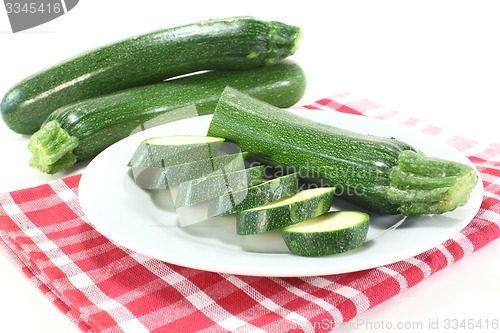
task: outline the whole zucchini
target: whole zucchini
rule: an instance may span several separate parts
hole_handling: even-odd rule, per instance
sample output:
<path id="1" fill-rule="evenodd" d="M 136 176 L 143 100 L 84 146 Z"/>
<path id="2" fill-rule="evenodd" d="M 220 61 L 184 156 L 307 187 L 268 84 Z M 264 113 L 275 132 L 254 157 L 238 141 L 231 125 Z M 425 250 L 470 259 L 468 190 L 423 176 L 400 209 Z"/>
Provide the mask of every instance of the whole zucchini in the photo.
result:
<path id="1" fill-rule="evenodd" d="M 28 147 L 33 156 L 29 164 L 45 173 L 54 173 L 73 165 L 76 161 L 92 158 L 112 144 L 143 128 L 184 118 L 213 113 L 216 103 L 227 84 L 279 107 L 290 107 L 299 101 L 305 92 L 306 82 L 305 74 L 300 66 L 290 60 L 284 60 L 274 65 L 235 71 L 212 71 L 178 78 L 155 84 L 132 88 L 126 90 L 64 106 L 50 114 L 41 129 L 31 137 Z"/>
<path id="2" fill-rule="evenodd" d="M 477 175 L 471 167 L 460 163 L 425 156 L 409 145 L 393 138 L 386 138 L 352 132 L 312 121 L 255 99 L 246 94 L 227 87 L 221 97 L 208 130 L 208 135 L 224 138 L 228 141 L 235 143 L 243 150 L 274 166 L 283 166 L 290 170 L 297 171 L 307 180 L 319 180 L 340 190 L 348 200 L 380 213 L 411 215 L 438 214 L 453 210 L 468 201 L 469 196 L 477 181 Z"/>
<path id="3" fill-rule="evenodd" d="M 294 53 L 299 44 L 301 33 L 299 28 L 274 21 L 266 22 L 250 17 L 237 17 L 225 19 L 210 20 L 178 27 L 168 28 L 134 37 L 92 50 L 52 66 L 25 79 L 14 86 L 7 92 L 0 104 L 1 114 L 7 126 L 15 132 L 23 134 L 31 134 L 38 130 L 48 115 L 57 108 L 75 102 L 132 87 L 161 81 L 176 76 L 202 70 L 219 69 L 243 69 L 275 63 Z"/>

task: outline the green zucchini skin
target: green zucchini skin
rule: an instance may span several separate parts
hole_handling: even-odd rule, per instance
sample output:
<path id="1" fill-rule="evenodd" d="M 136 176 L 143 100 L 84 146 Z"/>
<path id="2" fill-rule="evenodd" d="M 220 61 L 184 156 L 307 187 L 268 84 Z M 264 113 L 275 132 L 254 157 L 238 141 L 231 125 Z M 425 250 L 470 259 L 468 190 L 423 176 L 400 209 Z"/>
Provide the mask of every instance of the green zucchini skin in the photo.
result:
<path id="1" fill-rule="evenodd" d="M 252 17 L 236 17 L 224 19 L 210 20 L 177 27 L 168 28 L 133 37 L 91 50 L 59 63 L 28 77 L 11 88 L 4 97 L 0 105 L 2 117 L 9 128 L 18 133 L 31 134 L 38 130 L 48 115 L 58 108 L 68 104 L 136 86 L 158 82 L 180 75 L 203 70 L 237 70 L 273 64 L 293 54 L 299 46 L 301 35 L 300 28 L 275 21 L 266 22 Z"/>
<path id="2" fill-rule="evenodd" d="M 296 194 L 298 190 L 298 173 L 294 173 L 272 179 L 257 185 L 233 192 L 229 192 L 208 202 L 208 217 L 220 216 L 232 214 L 237 212 L 255 207 L 287 197 Z"/>
<path id="3" fill-rule="evenodd" d="M 221 138 L 210 138 L 210 142 L 200 142 L 208 137 L 189 136 L 189 138 L 201 141 L 195 143 L 178 145 L 164 144 L 153 144 L 151 139 L 144 140 L 137 148 L 128 164 L 129 167 L 140 168 L 163 168 L 169 166 L 191 162 L 195 160 L 207 160 L 216 156 L 225 141 Z M 169 139 L 175 138 L 177 140 L 183 140 L 188 136 L 170 136 Z"/>
<path id="4" fill-rule="evenodd" d="M 30 162 L 33 167 L 47 173 L 55 173 L 68 167 L 78 161 L 92 158 L 109 146 L 135 132 L 155 125 L 180 119 L 213 113 L 224 88 L 229 85 L 260 99 L 282 108 L 290 107 L 298 102 L 304 94 L 306 86 L 306 78 L 303 69 L 296 63 L 290 60 L 283 60 L 275 65 L 236 71 L 213 71 L 179 78 L 160 83 L 133 88 L 104 96 L 86 100 L 60 108 L 49 115 L 41 129 L 32 136 L 28 147 L 34 158 Z M 60 143 L 53 144 L 52 137 L 61 137 Z M 67 132 L 67 136 L 60 134 L 56 133 L 62 131 Z M 51 154 L 54 158 L 45 156 Z M 60 157 L 63 161 L 57 162 Z"/>
<path id="5" fill-rule="evenodd" d="M 233 191 L 244 189 L 264 182 L 264 166 L 256 166 L 231 172 L 226 172 L 220 171 L 208 176 L 181 183 L 178 188 L 177 194 L 175 198 L 175 208 L 194 205 L 206 201 Z"/>
<path id="6" fill-rule="evenodd" d="M 285 243 L 292 254 L 301 256 L 316 257 L 332 255 L 349 251 L 357 248 L 361 246 L 365 243 L 369 227 L 369 215 L 363 212 L 355 211 L 332 211 L 301 223 L 283 228 L 282 233 Z M 311 224 L 326 220 L 331 226 L 331 230 L 311 231 L 300 230 L 302 224 Z M 351 226 L 339 228 L 336 222 L 342 219 L 350 219 L 355 220 Z"/>
<path id="7" fill-rule="evenodd" d="M 426 156 L 407 144 L 392 138 L 378 137 L 354 132 L 315 122 L 291 113 L 251 97 L 228 86 L 222 95 L 211 122 L 207 135 L 221 137 L 236 144 L 243 150 L 270 165 L 284 167 L 288 170 L 299 172 L 307 181 L 319 181 L 327 185 L 333 186 L 348 200 L 379 213 L 388 214 L 419 215 L 438 214 L 453 210 L 466 203 L 478 179 L 476 172 L 468 165 Z"/>
<path id="8" fill-rule="evenodd" d="M 245 168 L 245 160 L 247 156 L 247 152 L 236 153 L 217 156 L 207 159 L 194 160 L 190 162 L 170 165 L 165 167 L 133 167 L 131 168 L 135 183 L 140 187 L 146 189 L 166 189 L 172 186 L 178 185 L 184 182 L 214 174 L 222 170 L 229 172 L 241 170 Z"/>
<path id="9" fill-rule="evenodd" d="M 298 194 L 269 204 L 238 212 L 236 216 L 236 230 L 238 235 L 245 235 L 256 234 L 286 227 L 326 213 L 330 208 L 334 193 L 335 188 L 317 188 L 302 191 Z M 307 194 L 307 198 L 302 196 Z M 273 207 L 267 207 L 271 204 Z"/>

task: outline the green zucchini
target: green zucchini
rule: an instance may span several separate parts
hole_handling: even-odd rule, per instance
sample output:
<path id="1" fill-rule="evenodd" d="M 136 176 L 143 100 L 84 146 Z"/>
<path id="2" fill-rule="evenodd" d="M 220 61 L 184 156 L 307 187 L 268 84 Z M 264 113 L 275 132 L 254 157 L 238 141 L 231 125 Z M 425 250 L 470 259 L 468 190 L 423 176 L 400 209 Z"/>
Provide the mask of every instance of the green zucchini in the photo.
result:
<path id="1" fill-rule="evenodd" d="M 394 139 L 362 134 L 315 122 L 260 101 L 234 89 L 227 87 L 222 95 L 209 126 L 208 135 L 221 137 L 238 145 L 241 149 L 273 166 L 278 166 L 301 173 L 301 177 L 311 181 L 318 180 L 337 188 L 344 198 L 377 212 L 387 214 L 419 215 L 438 214 L 453 210 L 466 203 L 478 179 L 476 172 L 469 165 L 427 156 L 405 143 Z"/>
<path id="2" fill-rule="evenodd" d="M 304 94 L 306 82 L 304 73 L 299 64 L 286 60 L 272 66 L 238 71 L 212 71 L 170 80 L 163 83 L 128 89 L 120 92 L 75 103 L 58 109 L 49 116 L 43 126 L 31 139 L 28 148 L 34 158 L 30 162 L 33 167 L 47 173 L 55 173 L 68 167 L 81 160 L 92 158 L 112 144 L 139 130 L 163 123 L 185 118 L 213 113 L 217 101 L 225 87 L 229 85 L 241 90 L 255 97 L 271 103 L 279 107 L 289 107 L 297 103 Z"/>
<path id="3" fill-rule="evenodd" d="M 156 31 L 133 37 L 91 50 L 66 60 L 26 78 L 11 88 L 2 99 L 0 106 L 2 117 L 9 128 L 18 133 L 31 134 L 38 130 L 49 114 L 58 108 L 72 103 L 133 87 L 162 81 L 172 77 L 204 70 L 219 69 L 239 70 L 276 63 L 294 53 L 300 44 L 301 32 L 299 28 L 275 21 L 267 22 L 251 17 L 236 17 L 224 19 L 210 20 Z"/>
<path id="4" fill-rule="evenodd" d="M 175 207 L 191 206 L 225 194 L 234 191 L 246 188 L 262 183 L 264 178 L 264 166 L 254 166 L 246 169 L 230 172 L 220 169 L 208 176 L 187 181 L 180 184 L 177 191 L 175 199 Z"/>
<path id="5" fill-rule="evenodd" d="M 205 136 L 183 135 L 173 135 L 175 136 L 156 137 L 145 140 L 139 145 L 128 164 L 129 167 L 140 168 L 152 167 L 160 168 L 173 165 L 187 163 L 195 160 L 208 159 L 216 156 L 225 139 Z"/>
<path id="6" fill-rule="evenodd" d="M 346 252 L 362 246 L 366 240 L 369 226 L 369 215 L 363 212 L 357 211 L 332 211 L 300 223 L 288 226 L 282 229 L 282 233 L 284 241 L 291 253 L 296 255 L 314 257 L 331 255 Z"/>
<path id="7" fill-rule="evenodd" d="M 255 207 L 296 194 L 298 190 L 298 173 L 291 174 L 275 178 L 254 186 L 239 190 L 227 193 L 214 199 L 208 201 L 208 217 L 222 216 L 232 214 L 237 212 Z"/>
<path id="8" fill-rule="evenodd" d="M 325 213 L 330 209 L 335 189 L 331 187 L 321 187 L 302 191 L 301 190 L 298 194 L 256 207 L 245 210 L 239 211 L 236 216 L 236 230 L 238 235 L 245 235 L 256 234 L 286 227 L 286 226 L 298 223 Z"/>
<path id="9" fill-rule="evenodd" d="M 131 170 L 135 183 L 140 187 L 146 189 L 165 189 L 180 184 L 184 182 L 213 174 L 224 170 L 224 172 L 230 172 L 245 169 L 245 164 L 246 152 L 241 153 L 227 154 L 213 157 L 208 159 L 200 159 L 185 163 L 170 165 L 163 167 L 132 167 Z"/>

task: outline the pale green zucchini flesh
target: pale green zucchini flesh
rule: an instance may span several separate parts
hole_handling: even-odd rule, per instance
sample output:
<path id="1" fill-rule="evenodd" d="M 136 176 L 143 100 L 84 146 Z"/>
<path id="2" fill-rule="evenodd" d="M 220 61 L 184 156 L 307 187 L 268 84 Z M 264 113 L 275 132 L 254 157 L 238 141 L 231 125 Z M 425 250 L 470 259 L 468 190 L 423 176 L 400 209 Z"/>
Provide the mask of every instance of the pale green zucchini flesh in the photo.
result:
<path id="1" fill-rule="evenodd" d="M 346 252 L 358 248 L 364 244 L 368 231 L 370 218 L 368 214 L 360 211 L 332 211 L 300 223 L 291 225 L 282 229 L 282 233 L 285 243 L 292 254 L 313 257 L 326 256 Z"/>
<path id="2" fill-rule="evenodd" d="M 236 230 L 238 235 L 247 235 L 261 233 L 281 228 L 307 220 L 325 213 L 330 209 L 335 189 L 331 187 L 324 187 L 304 190 L 292 196 L 288 197 L 259 206 L 238 212 L 236 218 Z"/>
<path id="3" fill-rule="evenodd" d="M 203 136 L 187 135 L 175 135 L 171 136 L 157 137 L 145 140 L 140 144 L 134 153 L 128 164 L 132 168 L 143 168 L 152 167 L 161 168 L 174 165 L 186 163 L 196 160 L 208 159 L 217 156 L 218 152 L 225 140 L 222 138 Z"/>
<path id="4" fill-rule="evenodd" d="M 242 210 L 244 210 L 252 208 L 296 194 L 298 190 L 298 173 L 291 174 L 275 178 L 253 186 L 237 191 L 227 193 L 212 200 L 208 200 L 208 217 L 220 216 L 232 214 Z"/>

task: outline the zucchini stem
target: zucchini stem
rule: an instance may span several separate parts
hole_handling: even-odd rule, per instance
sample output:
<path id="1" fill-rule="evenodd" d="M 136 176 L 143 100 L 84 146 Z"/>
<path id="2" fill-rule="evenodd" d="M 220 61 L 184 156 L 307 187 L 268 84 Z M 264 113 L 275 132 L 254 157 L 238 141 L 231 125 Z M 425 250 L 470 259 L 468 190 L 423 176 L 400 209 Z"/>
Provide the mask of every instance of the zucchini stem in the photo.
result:
<path id="1" fill-rule="evenodd" d="M 298 27 L 289 25 L 276 21 L 271 21 L 266 23 L 269 29 L 268 36 L 268 53 L 264 61 L 264 65 L 272 65 L 293 54 L 297 51 L 300 45 L 302 37 L 302 30 Z"/>
<path id="2" fill-rule="evenodd" d="M 432 157 L 428 157 L 421 153 L 412 151 L 403 151 L 399 156 L 397 165 L 392 168 L 389 177 L 390 186 L 385 190 L 389 200 L 400 205 L 399 209 L 400 213 L 407 216 L 418 215 L 439 214 L 453 210 L 467 203 L 470 195 L 478 179 L 476 172 L 470 166 L 456 162 Z"/>
<path id="3" fill-rule="evenodd" d="M 49 174 L 53 174 L 76 163 L 77 159 L 73 152 L 74 148 L 78 146 L 78 139 L 70 135 L 66 130 L 61 128 L 60 123 L 54 120 L 47 123 L 38 131 L 32 136 L 28 144 L 28 149 L 33 156 L 29 162 L 32 167 Z"/>

